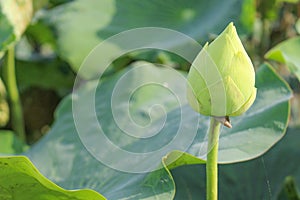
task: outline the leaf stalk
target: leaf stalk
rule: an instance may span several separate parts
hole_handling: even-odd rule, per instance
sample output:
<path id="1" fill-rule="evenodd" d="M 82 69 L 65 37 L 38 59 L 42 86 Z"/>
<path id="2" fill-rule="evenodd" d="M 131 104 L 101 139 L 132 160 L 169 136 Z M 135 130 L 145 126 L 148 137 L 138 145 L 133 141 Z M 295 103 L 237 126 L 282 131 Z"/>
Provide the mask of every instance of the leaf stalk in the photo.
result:
<path id="1" fill-rule="evenodd" d="M 26 138 L 24 124 L 22 107 L 21 105 L 20 98 L 17 86 L 15 70 L 15 55 L 14 46 L 12 46 L 8 48 L 6 58 L 6 62 L 3 67 L 3 77 L 5 82 L 8 95 L 8 98 L 10 102 L 11 108 L 11 119 L 12 129 L 14 130 L 21 141 L 25 142 Z"/>

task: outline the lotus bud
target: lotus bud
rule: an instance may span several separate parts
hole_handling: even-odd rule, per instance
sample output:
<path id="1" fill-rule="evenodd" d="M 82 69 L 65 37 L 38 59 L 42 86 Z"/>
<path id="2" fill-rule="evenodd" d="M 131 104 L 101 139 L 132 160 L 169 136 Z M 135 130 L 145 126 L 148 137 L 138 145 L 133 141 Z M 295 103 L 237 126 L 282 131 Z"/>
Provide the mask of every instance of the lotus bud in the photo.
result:
<path id="1" fill-rule="evenodd" d="M 255 73 L 253 65 L 242 44 L 239 38 L 234 25 L 231 22 L 224 31 L 210 44 L 206 43 L 194 61 L 188 75 L 188 88 L 187 92 L 188 102 L 194 110 L 204 115 L 217 117 L 232 116 L 237 116 L 242 114 L 248 110 L 253 103 L 256 97 L 255 78 Z"/>

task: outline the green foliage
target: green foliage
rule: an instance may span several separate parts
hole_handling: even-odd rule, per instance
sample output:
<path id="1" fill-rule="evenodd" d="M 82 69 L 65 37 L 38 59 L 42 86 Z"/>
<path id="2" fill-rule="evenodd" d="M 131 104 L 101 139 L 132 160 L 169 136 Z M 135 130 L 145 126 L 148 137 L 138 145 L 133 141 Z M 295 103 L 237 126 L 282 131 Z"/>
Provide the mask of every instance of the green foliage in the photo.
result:
<path id="1" fill-rule="evenodd" d="M 262 156 L 250 161 L 228 165 L 219 165 L 220 174 L 219 177 L 220 200 L 225 200 L 229 199 L 234 200 L 273 199 L 280 199 L 280 192 L 283 186 L 286 176 L 293 176 L 297 185 L 300 183 L 299 159 L 295 159 L 299 154 L 299 142 L 300 138 L 299 129 L 289 129 L 286 136 L 268 152 Z M 192 165 L 190 166 L 182 166 L 171 171 L 176 183 L 176 200 L 185 199 L 187 196 L 190 199 L 205 199 L 205 170 L 203 165 Z M 288 198 L 283 198 L 286 200 L 292 200 Z"/>
<path id="2" fill-rule="evenodd" d="M 298 0 L 277 0 L 276 3 L 280 3 L 284 2 L 291 3 L 297 3 L 300 1 Z"/>
<path id="3" fill-rule="evenodd" d="M 7 101 L 6 90 L 1 78 L 0 79 L 0 127 L 2 127 L 6 125 L 8 123 L 9 119 L 9 107 Z"/>
<path id="4" fill-rule="evenodd" d="M 65 190 L 56 185 L 41 175 L 31 162 L 26 157 L 22 156 L 15 156 L 11 157 L 0 157 L 0 199 L 11 200 L 45 199 L 50 200 L 63 200 L 67 199 L 82 200 L 90 199 L 88 200 L 105 200 L 104 197 L 91 190 L 79 190 L 71 191 Z"/>
<path id="5" fill-rule="evenodd" d="M 28 146 L 18 139 L 14 133 L 14 132 L 7 130 L 1 130 L 0 133 L 0 155 L 3 154 L 15 154 L 23 152 L 24 150 L 28 148 Z"/>
<path id="6" fill-rule="evenodd" d="M 256 12 L 255 3 L 257 3 L 253 0 L 244 0 L 241 13 L 240 19 L 240 23 L 238 23 L 238 27 L 240 24 L 243 25 L 239 27 L 244 27 L 239 31 L 242 31 L 247 34 L 253 32 L 253 27 L 255 20 L 255 16 Z"/>
<path id="7" fill-rule="evenodd" d="M 0 35 L 0 58 L 7 49 L 8 46 L 11 45 L 17 41 L 25 30 L 31 19 L 33 13 L 31 0 L 25 0 L 21 2 L 20 1 L 12 0 L 9 0 L 5 1 L 0 1 L 0 24 L 1 28 Z"/>
<path id="8" fill-rule="evenodd" d="M 11 24 L 9 22 L 5 15 L 1 12 L 0 15 L 0 19 L 1 19 L 0 23 L 1 27 L 0 38 L 0 59 L 3 55 L 3 51 L 7 49 L 7 46 L 13 42 L 14 42 L 16 37 L 12 34 L 13 30 L 13 28 Z"/>
<path id="9" fill-rule="evenodd" d="M 278 200 L 286 200 L 284 199 L 293 200 L 299 200 L 300 198 L 297 187 L 296 186 L 294 178 L 291 176 L 287 176 L 284 181 L 284 183 L 281 191 L 279 195 L 278 196 Z"/>
<path id="10" fill-rule="evenodd" d="M 300 19 L 298 19 L 295 25 L 296 31 L 297 29 L 298 34 L 300 34 Z"/>
<path id="11" fill-rule="evenodd" d="M 265 56 L 268 59 L 277 61 L 283 63 L 285 63 L 292 74 L 294 74 L 300 81 L 300 59 L 299 55 L 300 47 L 300 37 L 295 37 L 280 43 L 267 52 Z"/>
<path id="12" fill-rule="evenodd" d="M 16 69 L 16 75 L 20 84 L 22 90 L 23 89 L 29 87 L 37 87 L 54 90 L 58 92 L 64 93 L 69 92 L 70 88 L 72 88 L 75 77 L 71 70 L 69 70 L 69 66 L 65 63 L 60 60 L 56 59 L 46 60 L 47 59 L 39 61 L 18 61 L 16 64 L 17 68 Z"/>
<path id="13" fill-rule="evenodd" d="M 141 173 L 131 173 L 119 171 L 98 160 L 97 154 L 106 159 L 124 166 L 133 161 L 113 151 L 95 151 L 93 156 L 92 148 L 83 145 L 84 141 L 76 128 L 73 104 L 80 103 L 79 111 L 84 129 L 93 147 L 105 147 L 105 142 L 95 139 L 99 133 L 98 129 L 89 121 L 93 113 L 85 112 L 89 106 L 89 97 L 93 96 L 92 87 L 97 85 L 97 81 L 85 82 L 79 79 L 80 87 L 75 89 L 75 94 L 64 97 L 55 114 L 55 121 L 48 133 L 22 156 L 0 157 L 0 199 L 106 199 L 174 199 L 200 199 L 205 196 L 205 182 L 204 167 L 206 156 L 208 118 L 197 114 L 188 105 L 186 98 L 186 73 L 144 62 L 134 62 L 141 60 L 162 63 L 168 66 L 188 70 L 190 63 L 168 52 L 144 50 L 130 53 L 113 62 L 114 68 L 107 70 L 96 89 L 95 98 L 95 106 L 97 119 L 102 126 L 104 135 L 118 146 L 128 151 L 137 153 L 152 152 L 167 145 L 177 135 L 180 124 L 184 127 L 176 145 L 151 158 L 144 160 L 136 165 L 151 164 L 158 170 Z M 276 27 L 272 22 L 282 18 L 278 14 L 283 4 L 281 0 L 256 1 L 250 0 L 173 1 L 105 0 L 49 0 L 35 1 L 0 0 L 0 58 L 5 51 L 19 41 L 17 48 L 17 76 L 20 90 L 32 86 L 54 90 L 63 96 L 71 90 L 75 75 L 64 69 L 70 65 L 76 73 L 83 60 L 94 46 L 116 34 L 129 29 L 149 26 L 164 27 L 179 31 L 202 43 L 213 38 L 232 20 L 237 26 L 238 32 L 248 37 L 253 33 L 252 44 L 246 44 L 244 48 L 252 48 L 256 57 L 256 44 L 252 45 L 258 37 L 260 54 L 264 54 L 272 40 L 270 27 Z M 263 64 L 257 69 L 256 76 L 257 97 L 252 107 L 242 116 L 231 118 L 233 129 L 221 129 L 219 152 L 219 163 L 229 165 L 220 165 L 220 199 L 258 199 L 295 198 L 300 181 L 298 157 L 299 129 L 291 129 L 281 142 L 269 151 L 268 150 L 285 135 L 290 113 L 290 101 L 292 93 L 288 85 L 278 75 L 269 64 Z M 300 78 L 299 43 L 299 36 L 279 44 L 266 54 L 266 58 L 285 63 L 293 74 Z M 17 154 L 28 148 L 10 130 L 0 130 L 0 154 Z M 151 130 L 131 127 L 132 121 L 142 126 L 150 125 L 152 130 L 159 130 L 159 134 L 146 140 L 140 137 L 151 135 Z M 146 82 L 160 82 L 164 87 L 147 86 L 136 89 L 136 84 Z M 169 37 L 161 46 L 175 47 L 179 42 Z M 114 94 L 115 85 L 126 75 L 127 81 L 121 83 L 123 89 Z M 183 149 L 182 144 L 192 135 L 191 143 Z M 116 113 L 111 106 L 112 101 L 116 101 Z M 164 106 L 164 110 L 155 107 L 156 103 Z M 72 191 L 79 188 L 89 188 L 94 190 L 80 190 Z M 126 130 L 138 137 L 129 137 Z M 33 11 L 38 13 L 32 22 Z M 299 32 L 299 18 L 295 29 Z M 294 182 L 291 178 L 284 182 L 285 177 L 294 177 Z M 170 71 L 177 71 L 181 78 Z M 169 88 L 176 88 L 176 95 Z M 197 54 L 191 47 L 191 54 Z M 264 157 L 256 158 L 265 153 Z M 283 2 L 297 2 L 291 0 Z M 7 129 L 11 128 L 8 122 Z M 260 23 L 261 27 L 255 28 Z"/>
<path id="14" fill-rule="evenodd" d="M 162 27 L 176 30 L 186 34 L 193 38 L 204 42 L 207 38 L 207 33 L 218 34 L 230 21 L 239 22 L 241 30 L 244 27 L 250 28 L 252 22 L 247 21 L 244 16 L 242 22 L 238 21 L 245 1 L 239 0 L 219 1 L 215 0 L 207 2 L 203 1 L 176 1 L 171 0 L 163 1 L 143 1 L 135 0 L 127 1 L 117 0 L 113 1 L 107 0 L 103 1 L 91 0 L 85 1 L 74 1 L 70 3 L 63 4 L 50 12 L 48 16 L 58 35 L 57 42 L 59 55 L 71 64 L 72 68 L 77 72 L 83 60 L 92 49 L 103 40 L 109 37 L 126 30 L 141 27 Z M 247 10 L 249 10 L 254 5 L 247 2 Z M 254 17 L 253 12 L 246 15 Z M 176 40 L 171 42 L 176 45 Z M 77 14 L 80 10 L 80 15 Z"/>
<path id="15" fill-rule="evenodd" d="M 77 188 L 88 187 L 96 190 L 109 199 L 118 199 L 122 198 L 137 199 L 145 198 L 152 199 L 171 199 L 175 192 L 174 183 L 166 167 L 150 173 L 134 174 L 121 172 L 108 167 L 94 158 L 82 144 L 75 128 L 71 96 L 67 96 L 56 111 L 56 122 L 49 133 L 30 149 L 26 154 L 36 165 L 46 177 L 65 188 Z M 291 92 L 289 88 L 268 65 L 264 65 L 257 73 L 257 82 L 258 94 L 255 103 L 245 115 L 232 119 L 233 129 L 222 129 L 219 154 L 221 163 L 237 162 L 257 157 L 266 151 L 283 136 L 286 127 L 289 114 L 289 100 L 291 96 Z M 176 124 L 180 121 L 179 108 L 176 98 L 170 98 L 170 94 L 163 90 L 148 87 L 134 94 L 134 98 L 131 102 L 130 112 L 132 119 L 138 119 L 137 123 L 141 124 L 149 122 L 149 116 L 144 112 L 155 102 L 165 106 L 168 118 L 159 136 L 149 141 L 128 137 L 118 128 L 112 116 L 111 103 L 111 94 L 115 85 L 121 76 L 129 72 L 131 68 L 127 68 L 102 81 L 96 92 L 96 101 L 103 103 L 97 104 L 96 112 L 104 130 L 105 135 L 113 142 L 129 151 L 138 152 L 152 151 L 166 142 L 178 128 Z M 167 83 L 169 88 L 178 88 L 177 98 L 185 98 L 185 84 L 179 81 L 177 77 L 166 69 L 156 67 L 149 63 L 135 63 L 132 67 L 145 66 L 139 71 L 134 70 L 126 77 L 131 81 L 122 86 L 123 90 L 119 98 L 120 108 L 126 108 L 126 98 L 130 96 L 131 90 L 136 83 L 148 80 L 163 81 Z M 205 146 L 205 137 L 208 119 L 193 112 L 185 100 L 182 105 L 186 117 L 182 119 L 186 129 L 186 137 L 194 130 L 193 123 L 198 119 L 202 127 L 199 131 L 194 142 L 187 151 L 190 154 L 184 154 L 174 164 L 169 161 L 181 152 L 174 152 L 165 158 L 163 164 L 173 168 L 183 165 L 201 163 L 205 163 L 196 156 L 204 156 L 206 152 L 199 152 L 201 146 Z M 78 102 L 86 102 L 93 90 L 89 89 L 92 83 L 85 84 L 77 91 L 76 98 Z M 130 125 L 126 109 L 119 109 L 120 119 L 119 123 L 126 126 Z M 164 117 L 164 113 L 159 112 L 152 116 L 153 129 L 158 129 L 160 120 Z M 87 135 L 95 134 L 96 128 L 91 126 L 87 131 Z M 108 159 L 119 156 L 113 152 L 106 155 Z M 127 163 L 127 157 L 123 157 L 117 162 L 122 163 Z M 87 113 L 82 119 L 89 120 L 92 113 Z M 90 145 L 98 146 L 99 140 L 93 140 Z M 86 111 L 87 102 L 81 106 L 82 112 Z M 150 78 L 149 73 L 156 74 Z M 144 135 L 150 134 L 145 130 Z M 82 120 L 83 125 L 88 123 Z M 117 193 L 114 188 L 118 189 Z M 151 181 L 147 180 L 151 177 Z"/>

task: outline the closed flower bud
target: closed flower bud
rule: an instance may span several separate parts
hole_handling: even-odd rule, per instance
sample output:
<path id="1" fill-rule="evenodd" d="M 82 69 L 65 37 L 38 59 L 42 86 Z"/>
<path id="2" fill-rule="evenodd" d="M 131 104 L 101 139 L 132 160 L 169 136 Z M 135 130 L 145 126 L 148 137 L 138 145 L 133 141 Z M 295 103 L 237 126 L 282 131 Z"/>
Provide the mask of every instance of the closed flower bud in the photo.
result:
<path id="1" fill-rule="evenodd" d="M 243 114 L 253 103 L 256 97 L 255 78 L 255 74 L 253 65 L 242 44 L 239 38 L 233 23 L 230 23 L 224 31 L 210 44 L 206 43 L 194 61 L 188 75 L 188 93 L 187 95 L 189 103 L 194 110 L 204 115 L 213 116 L 235 116 Z"/>

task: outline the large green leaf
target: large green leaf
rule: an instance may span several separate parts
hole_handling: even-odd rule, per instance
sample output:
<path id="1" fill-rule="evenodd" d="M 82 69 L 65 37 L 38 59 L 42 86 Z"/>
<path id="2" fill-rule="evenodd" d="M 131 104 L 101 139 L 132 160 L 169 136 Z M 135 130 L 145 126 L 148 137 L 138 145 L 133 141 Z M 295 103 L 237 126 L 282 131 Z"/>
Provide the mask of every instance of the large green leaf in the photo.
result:
<path id="1" fill-rule="evenodd" d="M 226 200 L 228 199 L 233 200 L 273 199 L 278 199 L 286 177 L 290 176 L 294 177 L 296 185 L 299 187 L 300 183 L 300 172 L 299 167 L 300 163 L 299 156 L 300 152 L 299 148 L 300 134 L 299 135 L 300 128 L 296 129 L 289 129 L 285 137 L 268 152 L 263 156 L 247 162 L 219 166 L 219 200 Z M 195 165 L 191 166 L 182 166 L 171 171 L 176 185 L 176 195 L 175 199 L 181 200 L 182 199 L 205 199 L 205 166 L 201 165 Z M 287 200 L 289 198 L 283 198 Z"/>
<path id="2" fill-rule="evenodd" d="M 68 96 L 62 103 L 56 114 L 57 120 L 50 133 L 36 145 L 26 154 L 30 157 L 39 169 L 49 178 L 64 187 L 70 189 L 74 188 L 89 187 L 98 191 L 109 199 L 119 199 L 127 197 L 129 199 L 171 199 L 174 195 L 174 184 L 171 177 L 166 169 L 162 168 L 149 174 L 147 173 L 134 174 L 120 171 L 110 168 L 93 157 L 82 144 L 77 134 L 72 113 L 72 99 Z M 109 108 L 112 89 L 121 76 L 125 74 L 128 70 L 121 72 L 103 82 L 97 91 L 97 102 L 102 102 L 96 105 L 99 117 L 104 117 L 103 122 L 107 125 L 103 128 L 112 134 L 106 134 L 111 140 L 128 149 L 136 152 L 154 149 L 159 145 L 164 144 L 172 135 L 177 126 L 172 127 L 181 116 L 176 112 L 171 113 L 171 119 L 168 123 L 170 128 L 164 135 L 159 135 L 153 143 L 153 145 L 147 145 L 146 141 L 141 140 L 139 141 L 128 137 L 119 130 L 113 122 L 112 117 L 112 113 Z M 149 116 L 145 112 L 148 106 L 152 106 L 158 99 L 161 99 L 160 103 L 164 103 L 169 112 L 177 106 L 177 99 L 163 89 L 158 87 L 154 91 L 151 86 L 144 89 L 141 94 L 139 91 L 134 97 L 136 103 L 131 106 L 135 120 L 136 118 L 141 125 L 149 120 Z M 185 97 L 185 85 L 177 81 L 172 73 L 168 70 L 161 68 L 157 68 L 149 64 L 143 70 L 138 72 L 134 71 L 129 77 L 129 81 L 123 87 L 128 88 L 124 91 L 125 95 L 131 92 L 130 88 L 140 81 L 148 80 L 163 81 L 172 86 L 178 86 L 178 91 L 180 91 L 180 98 Z M 90 114 L 86 109 L 88 105 L 88 97 L 91 93 L 92 82 L 84 86 L 74 95 L 75 101 L 78 94 L 80 96 L 79 103 L 83 103 L 82 105 L 83 113 Z M 165 154 L 169 152 L 169 150 L 158 156 L 151 165 L 156 168 Z M 111 151 L 106 154 L 108 159 L 114 158 L 115 153 Z M 129 160 L 125 157 L 118 162 L 125 165 Z M 100 141 L 92 138 L 94 145 L 98 146 Z M 154 112 L 153 119 L 161 118 L 161 111 L 157 117 Z M 124 117 L 123 124 L 129 123 L 128 118 Z M 92 129 L 86 133 L 95 133 L 92 126 L 87 125 Z M 171 156 L 165 159 L 168 164 Z M 197 113 L 191 113 L 195 118 Z M 84 116 L 82 120 L 89 120 Z M 148 75 L 154 73 L 154 77 Z M 119 102 L 124 105 L 125 102 Z M 188 122 L 189 118 L 184 121 Z"/>
<path id="3" fill-rule="evenodd" d="M 18 0 L 1 0 L 0 3 L 0 28 L 1 26 L 0 33 L 0 58 L 2 57 L 1 56 L 7 48 L 7 47 L 17 41 L 25 30 L 30 21 L 33 14 L 32 1 L 30 0 L 16 1 Z"/>
<path id="4" fill-rule="evenodd" d="M 148 63 L 139 62 L 112 76 L 101 81 L 99 85 L 95 81 L 85 84 L 71 96 L 67 97 L 61 104 L 56 113 L 56 121 L 50 132 L 31 149 L 26 154 L 44 175 L 62 187 L 70 189 L 86 187 L 94 189 L 110 199 L 172 199 L 175 192 L 173 180 L 165 166 L 172 168 L 189 164 L 204 163 L 204 161 L 194 156 L 205 157 L 206 141 L 205 136 L 209 119 L 196 113 L 187 105 L 186 94 L 186 85 L 183 73 L 179 73 L 172 69 L 154 66 Z M 289 88 L 268 65 L 263 65 L 257 73 L 257 84 L 258 92 L 256 101 L 249 111 L 244 115 L 237 118 L 232 118 L 233 129 L 222 129 L 220 141 L 220 163 L 236 162 L 250 159 L 260 155 L 266 151 L 281 138 L 284 134 L 289 114 L 289 100 L 291 93 Z M 150 152 L 156 154 L 139 160 L 133 159 L 108 145 L 107 139 L 124 150 L 141 155 Z M 159 170 L 142 173 L 143 167 L 156 168 Z M 183 154 L 179 151 L 174 151 L 166 156 L 171 150 L 180 150 L 189 152 Z M 96 113 L 97 119 L 97 124 L 93 124 L 93 117 Z M 95 94 L 95 103 L 89 99 Z M 164 110 L 159 107 L 151 107 L 158 104 L 163 106 Z M 95 113 L 89 109 L 95 104 Z M 97 127 L 98 121 L 102 127 L 102 131 Z M 164 163 L 160 165 L 162 156 Z M 128 173 L 135 171 L 140 173 Z M 148 111 L 152 108 L 152 112 Z M 141 126 L 133 126 L 137 124 Z"/>
<path id="5" fill-rule="evenodd" d="M 78 0 L 59 6 L 54 10 L 50 12 L 51 23 L 53 24 L 56 30 L 58 38 L 58 42 L 59 54 L 72 65 L 73 68 L 76 72 L 84 59 L 92 49 L 102 41 L 109 37 L 126 30 L 142 27 L 162 27 L 177 30 L 197 40 L 201 40 L 206 39 L 209 33 L 214 34 L 218 34 L 229 22 L 234 21 L 240 28 L 249 30 L 252 25 L 255 14 L 254 9 L 255 4 L 253 0 L 245 0 L 245 6 L 243 0 L 235 0 L 219 1 L 221 0 L 201 1 L 194 0 L 190 1 L 176 1 L 172 0 L 160 1 L 156 0 L 146 1 L 132 0 L 128 1 L 116 0 L 104 0 L 100 1 L 96 0 Z M 169 39 L 166 43 L 176 46 L 176 40 Z M 239 18 L 243 9 L 245 12 L 243 16 Z"/>
<path id="6" fill-rule="evenodd" d="M 282 42 L 274 47 L 266 53 L 265 57 L 268 59 L 274 60 L 283 63 L 287 64 L 288 67 L 291 72 L 291 73 L 295 74 L 299 81 L 300 79 L 300 59 L 299 55 L 300 49 L 300 37 L 295 37 Z"/>
<path id="7" fill-rule="evenodd" d="M 26 157 L 22 156 L 15 156 L 11 157 L 0 157 L 0 199 L 7 200 L 26 200 L 31 199 L 35 200 L 39 199 L 56 200 L 64 200 L 68 199 L 79 200 L 104 200 L 105 198 L 94 191 L 85 189 L 86 190 L 68 191 L 63 189 L 59 187 L 41 175 L 38 171 Z"/>

